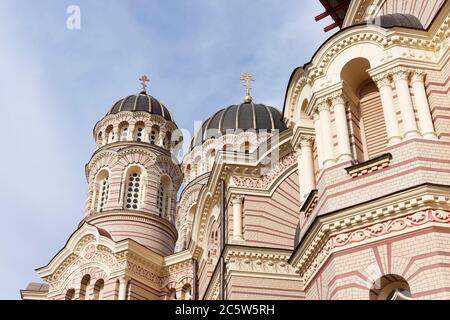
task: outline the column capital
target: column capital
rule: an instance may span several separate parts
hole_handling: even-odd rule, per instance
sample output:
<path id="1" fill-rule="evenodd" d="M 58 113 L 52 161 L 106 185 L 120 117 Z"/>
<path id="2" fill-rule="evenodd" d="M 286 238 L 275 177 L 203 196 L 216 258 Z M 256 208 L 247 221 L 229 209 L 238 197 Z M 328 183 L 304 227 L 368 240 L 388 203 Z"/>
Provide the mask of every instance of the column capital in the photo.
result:
<path id="1" fill-rule="evenodd" d="M 299 140 L 299 144 L 300 148 L 305 147 L 313 147 L 314 137 L 310 135 L 301 135 Z"/>
<path id="2" fill-rule="evenodd" d="M 336 91 L 330 95 L 331 106 L 333 107 L 338 104 L 342 104 L 345 105 L 348 100 L 347 99 L 342 91 Z"/>
<path id="3" fill-rule="evenodd" d="M 410 73 L 408 69 L 401 67 L 397 67 L 392 70 L 392 75 L 393 79 L 395 82 L 401 80 L 408 80 L 409 76 L 409 72 Z"/>
<path id="4" fill-rule="evenodd" d="M 387 72 L 379 74 L 378 74 L 372 77 L 373 80 L 379 89 L 380 88 L 387 86 L 391 86 L 391 83 L 390 74 Z"/>
<path id="5" fill-rule="evenodd" d="M 232 195 L 231 198 L 231 202 L 233 205 L 236 204 L 242 204 L 244 199 L 244 196 L 242 195 L 236 194 L 238 195 Z"/>
<path id="6" fill-rule="evenodd" d="M 318 99 L 317 105 L 317 109 L 319 113 L 323 111 L 330 111 L 330 106 L 328 102 L 328 99 L 324 98 L 323 98 L 319 100 Z"/>
<path id="7" fill-rule="evenodd" d="M 411 83 L 420 82 L 420 83 L 424 83 L 425 82 L 425 78 L 426 74 L 425 72 L 419 69 L 415 69 L 411 71 Z"/>
<path id="8" fill-rule="evenodd" d="M 313 121 L 318 121 L 320 120 L 320 116 L 317 110 L 314 110 L 314 113 L 312 115 Z"/>

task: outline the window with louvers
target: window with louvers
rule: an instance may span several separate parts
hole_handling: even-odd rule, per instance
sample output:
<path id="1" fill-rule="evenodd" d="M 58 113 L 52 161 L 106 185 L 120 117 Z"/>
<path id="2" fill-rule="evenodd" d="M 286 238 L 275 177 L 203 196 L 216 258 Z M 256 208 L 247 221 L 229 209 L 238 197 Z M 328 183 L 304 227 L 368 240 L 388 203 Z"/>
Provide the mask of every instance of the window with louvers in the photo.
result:
<path id="1" fill-rule="evenodd" d="M 384 153 L 384 151 L 387 145 L 387 136 L 384 119 L 380 95 L 374 82 L 369 82 L 360 89 L 360 107 L 362 119 L 366 151 L 365 153 L 367 160 L 374 158 Z"/>

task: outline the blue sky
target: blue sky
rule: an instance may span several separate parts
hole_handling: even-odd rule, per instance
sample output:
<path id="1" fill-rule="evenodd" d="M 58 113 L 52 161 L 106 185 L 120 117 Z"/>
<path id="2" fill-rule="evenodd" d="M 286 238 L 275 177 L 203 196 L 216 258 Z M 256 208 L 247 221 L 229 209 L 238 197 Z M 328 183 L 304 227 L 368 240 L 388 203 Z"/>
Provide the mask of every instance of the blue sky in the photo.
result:
<path id="1" fill-rule="evenodd" d="M 322 31 L 328 20 L 315 23 L 313 17 L 323 11 L 318 0 L 179 0 L 125 1 L 1 0 L 0 5 L 0 107 L 2 146 L 0 169 L 0 194 L 2 223 L 0 237 L 0 272 L 3 276 L 0 299 L 19 299 L 19 289 L 24 289 L 29 281 L 40 281 L 34 269 L 46 264 L 62 248 L 82 217 L 87 187 L 83 168 L 94 150 L 92 128 L 117 99 L 139 91 L 139 76 L 144 73 L 150 77 L 149 93 L 161 100 L 169 107 L 179 127 L 192 131 L 195 121 L 203 120 L 219 109 L 242 101 L 244 90 L 239 78 L 246 70 L 254 73 L 253 95 L 255 102 L 269 104 L 281 109 L 288 80 L 294 68 L 305 63 L 330 34 Z M 66 29 L 67 7 L 73 4 L 81 8 L 81 30 Z"/>

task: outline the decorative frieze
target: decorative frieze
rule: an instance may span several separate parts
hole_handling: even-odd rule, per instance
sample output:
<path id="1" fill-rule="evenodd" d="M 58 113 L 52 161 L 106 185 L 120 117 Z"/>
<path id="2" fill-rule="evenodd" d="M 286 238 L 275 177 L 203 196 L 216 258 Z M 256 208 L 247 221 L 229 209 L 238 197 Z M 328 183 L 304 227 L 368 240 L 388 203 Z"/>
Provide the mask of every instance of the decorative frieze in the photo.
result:
<path id="1" fill-rule="evenodd" d="M 265 175 L 259 178 L 254 177 L 232 176 L 231 179 L 231 186 L 240 188 L 251 189 L 261 189 L 265 190 L 269 188 L 271 184 L 275 179 L 286 171 L 290 167 L 297 164 L 297 156 L 295 152 L 293 152 L 281 158 L 278 164 L 277 164 Z"/>
<path id="2" fill-rule="evenodd" d="M 300 269 L 299 273 L 306 284 L 311 278 L 320 268 L 332 252 L 336 252 L 337 250 L 341 250 L 353 245 L 359 245 L 378 238 L 390 237 L 395 235 L 408 229 L 412 230 L 426 226 L 428 224 L 441 224 L 450 225 L 450 212 L 445 210 L 429 209 L 412 213 L 404 216 L 373 224 L 347 232 L 343 232 L 335 234 L 330 237 L 323 244 L 323 238 L 328 236 L 323 232 L 330 228 L 322 226 L 321 238 L 314 241 L 312 247 L 305 251 L 299 260 L 295 265 Z M 351 223 L 347 221 L 347 228 L 351 227 Z"/>
<path id="3" fill-rule="evenodd" d="M 391 235 L 395 233 L 431 222 L 442 223 L 450 223 L 450 212 L 442 210 L 426 210 L 424 211 L 420 211 L 400 218 L 379 223 L 360 229 L 345 233 L 339 234 L 331 238 L 332 247 L 335 248 L 342 247 L 348 245 L 363 242 L 361 241 L 372 239 L 386 235 Z"/>
<path id="4" fill-rule="evenodd" d="M 227 272 L 233 271 L 266 273 L 290 275 L 295 275 L 296 273 L 295 269 L 292 265 L 288 264 L 290 253 L 284 254 L 285 255 L 280 254 L 261 252 L 250 252 L 237 249 L 228 251 L 225 258 Z"/>

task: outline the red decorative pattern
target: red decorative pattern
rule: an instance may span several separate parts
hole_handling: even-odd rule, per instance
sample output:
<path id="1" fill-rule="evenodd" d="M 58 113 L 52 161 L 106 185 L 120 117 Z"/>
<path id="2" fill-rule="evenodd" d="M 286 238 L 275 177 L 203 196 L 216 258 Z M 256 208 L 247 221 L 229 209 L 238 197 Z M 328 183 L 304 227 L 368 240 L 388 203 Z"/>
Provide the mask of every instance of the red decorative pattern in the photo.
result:
<path id="1" fill-rule="evenodd" d="M 425 211 L 421 211 L 399 218 L 376 224 L 357 230 L 346 233 L 339 234 L 331 238 L 332 242 L 332 248 L 341 247 L 353 243 L 357 243 L 369 239 L 398 232 L 410 228 L 422 225 L 431 222 L 442 223 L 446 224 L 450 223 L 450 212 L 442 210 L 427 210 Z"/>
<path id="2" fill-rule="evenodd" d="M 253 189 L 267 189 L 270 185 L 272 181 L 287 169 L 291 166 L 297 163 L 297 156 L 295 152 L 294 152 L 281 158 L 279 162 L 270 170 L 268 174 L 263 176 L 260 178 L 249 177 L 233 176 L 231 180 L 233 185 L 237 187 Z"/>
<path id="3" fill-rule="evenodd" d="M 83 255 L 84 259 L 89 260 L 93 258 L 97 251 L 95 244 L 92 243 L 88 245 L 84 248 Z"/>

